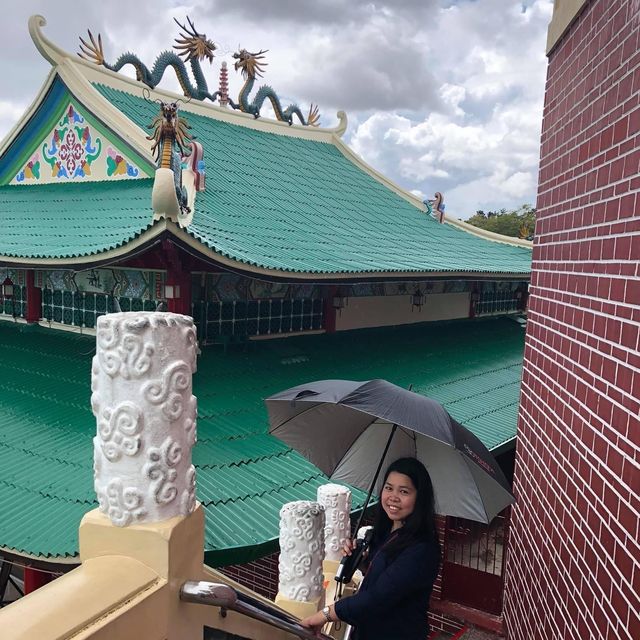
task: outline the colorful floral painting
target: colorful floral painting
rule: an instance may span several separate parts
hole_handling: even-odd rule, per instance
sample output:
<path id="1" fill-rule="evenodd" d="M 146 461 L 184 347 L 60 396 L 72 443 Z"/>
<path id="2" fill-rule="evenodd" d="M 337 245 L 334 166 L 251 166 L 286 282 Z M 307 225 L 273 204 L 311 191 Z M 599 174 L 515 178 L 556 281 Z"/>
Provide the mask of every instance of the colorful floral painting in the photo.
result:
<path id="1" fill-rule="evenodd" d="M 16 176 L 16 181 L 21 182 L 28 180 L 39 180 L 40 176 L 40 153 L 35 153 L 30 159 L 25 166 Z"/>
<path id="2" fill-rule="evenodd" d="M 44 159 L 51 168 L 51 176 L 58 178 L 82 178 L 91 174 L 91 164 L 99 157 L 102 146 L 101 140 L 97 138 L 93 142 L 90 127 L 85 122 L 84 118 L 76 111 L 73 105 L 69 105 L 67 112 L 54 131 L 50 144 L 44 144 L 42 148 Z"/>
<path id="3" fill-rule="evenodd" d="M 42 144 L 40 149 L 36 150 L 14 178 L 14 183 L 38 182 L 77 181 L 89 178 L 95 180 L 137 178 L 142 172 L 114 146 L 108 145 L 104 154 L 103 137 L 99 136 L 95 129 L 76 108 L 73 104 L 69 104 L 61 118 Z"/>
<path id="4" fill-rule="evenodd" d="M 111 147 L 107 148 L 107 174 L 110 178 L 112 176 L 127 175 L 131 177 L 136 177 L 139 173 L 138 169 L 127 161 L 124 157 Z"/>

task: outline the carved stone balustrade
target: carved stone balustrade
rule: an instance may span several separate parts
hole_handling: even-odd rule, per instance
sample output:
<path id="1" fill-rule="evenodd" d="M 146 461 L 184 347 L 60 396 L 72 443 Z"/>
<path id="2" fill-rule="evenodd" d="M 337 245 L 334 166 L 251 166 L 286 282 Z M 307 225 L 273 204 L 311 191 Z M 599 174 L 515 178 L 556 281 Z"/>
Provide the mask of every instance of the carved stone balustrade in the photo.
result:
<path id="1" fill-rule="evenodd" d="M 323 571 L 322 566 L 324 551 L 324 528 L 325 524 L 324 509 L 318 502 L 296 501 L 285 504 L 280 511 L 280 532 L 279 589 L 276 598 L 276 603 L 289 612 L 302 618 L 314 613 L 323 605 Z"/>
<path id="2" fill-rule="evenodd" d="M 325 484 L 317 488 L 317 502 L 323 506 L 325 511 L 324 546 L 324 556 L 323 569 L 326 580 L 332 580 L 342 558 L 342 549 L 345 542 L 350 536 L 351 491 L 347 487 L 336 484 Z"/>
<path id="3" fill-rule="evenodd" d="M 191 452 L 196 440 L 196 398 L 192 394 L 192 375 L 196 368 L 196 330 L 191 318 L 177 314 L 157 312 L 110 313 L 99 318 L 97 324 L 97 346 L 92 367 L 91 406 L 97 422 L 97 434 L 94 440 L 94 484 L 100 508 L 116 526 L 165 521 L 176 516 L 186 516 L 195 509 L 195 470 L 191 458 Z"/>

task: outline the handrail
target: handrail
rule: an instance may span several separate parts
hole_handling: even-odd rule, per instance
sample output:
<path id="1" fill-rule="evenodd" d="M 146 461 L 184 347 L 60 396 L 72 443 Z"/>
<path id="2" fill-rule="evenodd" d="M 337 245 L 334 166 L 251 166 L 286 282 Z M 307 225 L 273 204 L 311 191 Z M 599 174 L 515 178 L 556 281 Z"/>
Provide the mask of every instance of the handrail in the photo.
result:
<path id="1" fill-rule="evenodd" d="M 245 597 L 230 586 L 224 584 L 205 581 L 186 581 L 180 589 L 180 599 L 185 602 L 221 607 L 224 610 L 231 610 L 265 623 L 295 635 L 299 638 L 306 640 L 332 640 L 329 636 L 322 634 L 316 634 L 309 629 L 300 625 L 298 620 L 293 616 L 275 608 L 270 608 L 254 599 Z"/>

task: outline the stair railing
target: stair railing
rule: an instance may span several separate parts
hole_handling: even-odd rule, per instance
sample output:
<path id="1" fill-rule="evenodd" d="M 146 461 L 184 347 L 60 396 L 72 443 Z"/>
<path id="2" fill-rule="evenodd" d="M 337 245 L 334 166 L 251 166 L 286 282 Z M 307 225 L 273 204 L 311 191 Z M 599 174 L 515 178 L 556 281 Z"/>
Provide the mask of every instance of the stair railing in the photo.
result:
<path id="1" fill-rule="evenodd" d="M 304 640 L 333 640 L 328 636 L 324 634 L 317 635 L 311 629 L 301 626 L 296 618 L 275 607 L 271 607 L 256 599 L 241 593 L 226 584 L 203 581 L 187 581 L 182 586 L 180 592 L 180 599 L 184 602 L 220 607 L 223 618 L 227 611 L 231 610 L 274 627 L 288 632 Z"/>

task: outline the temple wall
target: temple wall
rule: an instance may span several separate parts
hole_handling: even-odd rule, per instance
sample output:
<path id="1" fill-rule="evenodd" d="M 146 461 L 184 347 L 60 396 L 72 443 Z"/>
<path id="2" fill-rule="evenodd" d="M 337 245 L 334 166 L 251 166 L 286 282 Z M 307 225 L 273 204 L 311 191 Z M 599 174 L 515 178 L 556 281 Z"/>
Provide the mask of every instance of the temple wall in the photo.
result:
<path id="1" fill-rule="evenodd" d="M 384 297 L 366 296 L 349 299 L 349 304 L 336 316 L 336 330 L 342 330 L 372 327 L 388 326 L 468 317 L 469 313 L 470 296 L 468 292 L 426 295 L 421 309 L 412 308 L 409 295 L 388 296 Z"/>
<path id="2" fill-rule="evenodd" d="M 561 638 L 640 638 L 640 545 L 639 540 L 640 362 L 640 225 L 639 212 L 640 112 L 640 4 L 635 0 L 592 0 L 586 4 L 562 1 L 559 6 L 573 4 L 575 19 L 552 49 L 549 61 L 543 124 L 536 229 L 519 422 L 515 488 L 518 499 L 513 511 L 506 589 L 505 620 L 510 640 Z"/>

